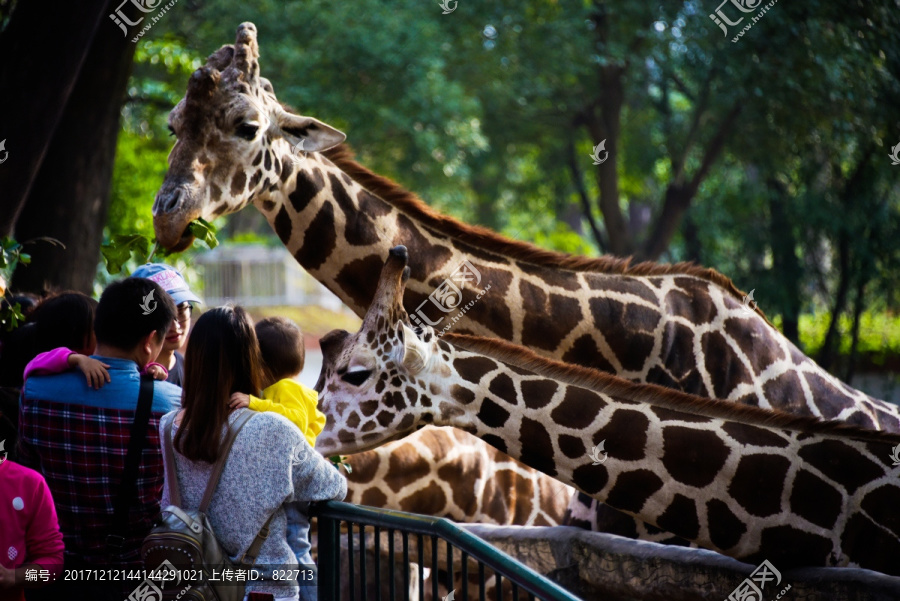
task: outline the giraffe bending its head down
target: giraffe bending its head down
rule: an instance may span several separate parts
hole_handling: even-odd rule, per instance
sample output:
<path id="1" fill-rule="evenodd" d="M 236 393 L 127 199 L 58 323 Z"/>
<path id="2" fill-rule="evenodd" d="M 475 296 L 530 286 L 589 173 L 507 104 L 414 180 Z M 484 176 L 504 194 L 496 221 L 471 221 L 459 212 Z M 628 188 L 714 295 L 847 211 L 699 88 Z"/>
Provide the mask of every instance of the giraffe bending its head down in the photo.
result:
<path id="1" fill-rule="evenodd" d="M 195 217 L 212 218 L 237 211 L 251 203 L 260 210 L 296 260 L 362 317 L 374 292 L 382 262 L 391 247 L 401 244 L 410 249 L 410 278 L 404 306 L 418 320 L 442 329 L 453 320 L 453 331 L 498 338 L 528 347 L 541 355 L 607 371 L 635 381 L 655 383 L 699 395 L 853 423 L 863 427 L 900 432 L 900 409 L 844 385 L 795 348 L 756 311 L 744 307 L 741 293 L 728 278 L 712 270 L 686 264 L 666 265 L 647 263 L 630 266 L 629 261 L 607 257 L 592 259 L 547 251 L 438 214 L 412 194 L 354 162 L 339 131 L 315 119 L 294 114 L 279 103 L 268 80 L 260 76 L 256 27 L 250 22 L 239 26 L 235 44 L 221 47 L 192 76 L 185 96 L 168 118 L 177 140 L 169 158 L 170 168 L 152 206 L 157 239 L 165 248 L 182 248 L 192 240 L 188 226 Z M 459 310 L 477 299 L 472 286 L 455 287 L 451 275 L 466 262 L 479 287 L 491 289 L 465 312 Z"/>
<path id="2" fill-rule="evenodd" d="M 687 395 L 652 385 L 635 384 L 610 375 L 549 360 L 509 343 L 453 334 L 438 340 L 431 328 L 413 331 L 402 303 L 407 250 L 401 246 L 389 253 L 373 303 L 357 335 L 335 330 L 322 339 L 323 366 L 318 385 L 320 407 L 329 419 L 316 444 L 322 453 L 355 453 L 404 436 L 427 424 L 450 425 L 467 431 L 514 457 L 626 513 L 703 546 L 755 564 L 766 558 L 775 565 L 857 566 L 900 575 L 900 517 L 900 466 L 891 466 L 892 446 L 900 444 L 899 436 Z"/>
<path id="3" fill-rule="evenodd" d="M 438 214 L 412 194 L 354 162 L 340 132 L 322 122 L 292 113 L 278 102 L 271 84 L 260 75 L 256 28 L 251 22 L 239 26 L 235 45 L 221 47 L 191 76 L 186 95 L 170 114 L 170 126 L 177 139 L 169 159 L 170 167 L 153 207 L 155 234 L 163 247 L 180 249 L 190 244 L 189 223 L 198 216 L 209 219 L 255 205 L 297 261 L 362 317 L 374 292 L 382 260 L 390 248 L 401 243 L 409 248 L 411 275 L 404 305 L 418 319 L 443 330 L 452 320 L 454 331 L 511 341 L 544 356 L 613 373 L 633 381 L 654 383 L 697 395 L 856 424 L 864 428 L 900 432 L 900 410 L 841 383 L 806 356 L 765 320 L 761 313 L 742 306 L 742 293 L 723 274 L 689 265 L 629 264 L 628 260 L 605 257 L 590 259 L 547 251 Z M 480 287 L 491 291 L 478 299 L 470 285 L 453 294 L 452 275 L 465 261 L 477 271 Z M 637 531 L 632 523 L 615 530 L 624 534 Z M 468 311 L 459 310 L 477 300 Z"/>

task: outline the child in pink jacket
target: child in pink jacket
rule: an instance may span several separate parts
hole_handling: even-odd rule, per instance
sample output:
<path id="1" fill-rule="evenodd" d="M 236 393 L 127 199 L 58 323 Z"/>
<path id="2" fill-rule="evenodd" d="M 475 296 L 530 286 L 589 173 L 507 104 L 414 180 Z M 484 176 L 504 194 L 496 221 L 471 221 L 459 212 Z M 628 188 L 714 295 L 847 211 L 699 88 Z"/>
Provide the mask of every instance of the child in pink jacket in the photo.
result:
<path id="1" fill-rule="evenodd" d="M 24 586 L 34 587 L 44 585 L 57 578 L 62 569 L 64 545 L 52 496 L 44 478 L 37 472 L 8 460 L 5 448 L 7 442 L 5 437 L 0 443 L 0 526 L 0 601 L 25 601 Z M 26 581 L 26 571 L 34 570 L 36 580 Z"/>

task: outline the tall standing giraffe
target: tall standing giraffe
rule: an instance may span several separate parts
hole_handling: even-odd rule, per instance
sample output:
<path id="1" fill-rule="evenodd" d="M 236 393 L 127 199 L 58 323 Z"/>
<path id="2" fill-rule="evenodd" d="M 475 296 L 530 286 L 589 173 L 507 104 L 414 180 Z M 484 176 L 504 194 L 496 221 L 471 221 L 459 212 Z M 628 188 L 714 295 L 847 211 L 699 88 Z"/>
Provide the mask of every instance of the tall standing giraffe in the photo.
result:
<path id="1" fill-rule="evenodd" d="M 405 247 L 393 249 L 384 265 L 378 290 L 357 334 L 337 330 L 322 338 L 323 369 L 317 386 L 321 407 L 329 419 L 316 444 L 325 453 L 357 453 L 412 433 L 425 424 L 449 425 L 470 432 L 506 453 L 628 514 L 703 546 L 754 564 L 766 559 L 776 566 L 856 566 L 900 576 L 900 464 L 892 465 L 892 449 L 900 444 L 900 436 L 694 396 L 653 385 L 633 383 L 611 375 L 546 359 L 524 348 L 496 340 L 452 334 L 441 339 L 427 326 L 417 333 L 410 326 L 402 301 L 407 259 Z"/>
<path id="2" fill-rule="evenodd" d="M 630 264 L 627 260 L 605 257 L 591 259 L 550 252 L 438 214 L 413 195 L 353 161 L 340 132 L 318 120 L 293 113 L 279 103 L 270 82 L 260 75 L 256 28 L 251 22 L 240 25 L 235 44 L 221 47 L 191 76 L 185 98 L 174 108 L 168 120 L 177 140 L 169 158 L 170 167 L 153 206 L 155 232 L 163 247 L 179 249 L 190 244 L 189 222 L 199 217 L 210 219 L 254 204 L 298 262 L 361 316 L 374 292 L 382 260 L 392 246 L 404 243 L 410 250 L 411 279 L 405 301 L 407 310 L 442 328 L 454 319 L 453 331 L 503 339 L 527 347 L 544 356 L 613 373 L 633 381 L 654 383 L 694 394 L 826 419 L 837 419 L 869 429 L 900 431 L 900 409 L 844 385 L 799 351 L 759 313 L 742 305 L 742 293 L 723 274 L 689 265 Z M 478 273 L 480 287 L 491 290 L 477 299 L 472 287 L 462 288 L 457 307 L 475 303 L 467 312 L 447 313 L 434 292 L 446 292 L 445 282 L 464 263 Z"/>

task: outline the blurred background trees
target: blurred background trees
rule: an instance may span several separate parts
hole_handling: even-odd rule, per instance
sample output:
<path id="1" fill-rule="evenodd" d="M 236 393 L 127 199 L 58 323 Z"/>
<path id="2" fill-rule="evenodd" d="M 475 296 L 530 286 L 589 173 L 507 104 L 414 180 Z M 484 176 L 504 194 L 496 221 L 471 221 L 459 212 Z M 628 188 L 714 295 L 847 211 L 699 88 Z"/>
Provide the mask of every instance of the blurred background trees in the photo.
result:
<path id="1" fill-rule="evenodd" d="M 677 2 L 659 6 L 642 2 L 459 0 L 456 11 L 444 16 L 437 2 L 402 0 L 388 3 L 258 0 L 180 0 L 137 44 L 121 116 L 105 234 L 152 233 L 150 205 L 165 172 L 169 146 L 165 116 L 183 94 L 189 74 L 218 46 L 232 42 L 237 23 L 252 20 L 260 32 L 262 70 L 284 103 L 344 130 L 363 164 L 402 183 L 443 212 L 549 248 L 589 255 L 605 253 L 659 261 L 691 260 L 722 271 L 749 292 L 786 335 L 841 377 L 852 377 L 856 357 L 900 371 L 900 170 L 888 156 L 900 141 L 900 11 L 893 1 L 777 3 L 735 43 L 710 18 L 717 0 Z M 220 238 L 274 240 L 265 223 L 252 208 L 228 219 Z M 596 166 L 589 154 L 603 140 L 609 156 Z"/>

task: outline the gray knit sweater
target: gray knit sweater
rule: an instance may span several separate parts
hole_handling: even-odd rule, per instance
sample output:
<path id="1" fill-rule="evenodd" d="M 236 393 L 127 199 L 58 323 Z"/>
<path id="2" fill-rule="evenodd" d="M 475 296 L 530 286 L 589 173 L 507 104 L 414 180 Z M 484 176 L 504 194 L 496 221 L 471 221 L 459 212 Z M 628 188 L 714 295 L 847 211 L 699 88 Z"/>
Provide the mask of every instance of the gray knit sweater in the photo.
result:
<path id="1" fill-rule="evenodd" d="M 347 492 L 346 480 L 331 463 L 309 445 L 297 427 L 279 414 L 262 412 L 254 415 L 245 425 L 236 439 L 208 511 L 210 522 L 222 547 L 233 561 L 237 561 L 248 548 L 270 514 L 275 512 L 270 528 L 270 535 L 262 546 L 256 565 L 270 568 L 262 573 L 271 578 L 271 569 L 296 569 L 296 560 L 286 540 L 286 522 L 283 504 L 289 501 L 343 500 Z M 190 461 L 175 451 L 175 461 L 183 508 L 190 511 L 198 508 L 211 472 L 211 464 Z M 273 593 L 277 597 L 297 594 L 296 584 L 290 587 L 278 586 L 270 581 L 247 585 L 246 590 Z M 161 507 L 170 505 L 168 489 L 170 474 L 166 471 Z M 161 441 L 164 428 L 175 418 L 176 410 L 163 416 L 160 421 Z M 228 417 L 232 424 L 241 413 L 250 409 L 238 409 Z M 164 462 L 168 451 L 163 444 Z"/>

